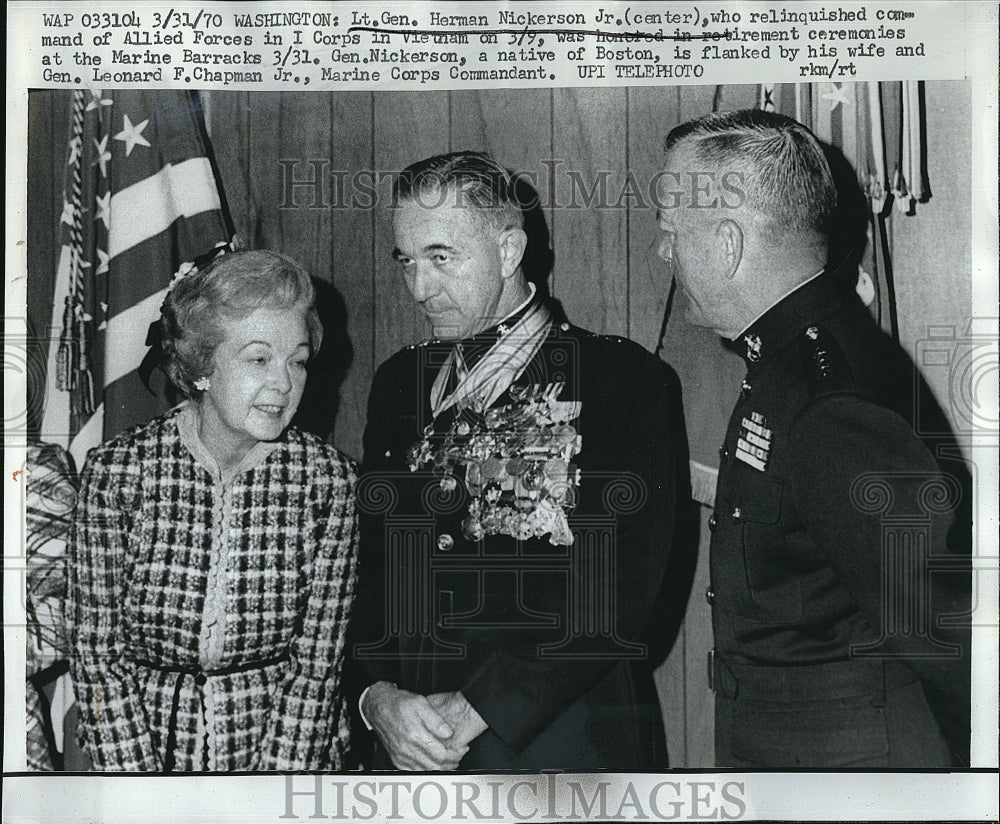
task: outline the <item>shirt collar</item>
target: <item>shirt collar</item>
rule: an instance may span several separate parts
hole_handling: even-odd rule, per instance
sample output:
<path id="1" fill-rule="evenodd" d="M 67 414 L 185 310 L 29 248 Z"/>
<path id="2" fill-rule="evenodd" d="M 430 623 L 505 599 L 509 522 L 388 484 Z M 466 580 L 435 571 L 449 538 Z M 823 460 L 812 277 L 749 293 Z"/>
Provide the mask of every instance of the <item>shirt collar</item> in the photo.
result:
<path id="1" fill-rule="evenodd" d="M 465 339 L 454 342 L 463 344 L 463 348 L 485 344 L 491 345 L 508 333 L 526 313 L 536 300 L 537 292 L 535 284 L 529 282 L 529 295 L 525 300 L 498 322 Z"/>
<path id="2" fill-rule="evenodd" d="M 738 340 L 755 324 L 768 312 L 790 295 L 803 287 L 824 273 L 825 269 L 821 269 L 795 286 L 790 290 L 771 303 L 768 307 L 758 314 L 740 333 L 734 340 Z"/>
<path id="3" fill-rule="evenodd" d="M 534 283 L 529 282 L 527 285 L 529 290 L 529 296 L 501 321 L 502 323 L 512 318 L 516 315 L 520 315 L 533 301 L 537 292 L 537 289 Z"/>
<path id="4" fill-rule="evenodd" d="M 836 281 L 836 274 L 822 270 L 795 287 L 758 316 L 744 331 L 731 342 L 732 347 L 747 363 L 749 368 L 766 361 L 779 352 L 805 328 L 820 321 L 836 311 L 843 305 L 844 297 Z"/>

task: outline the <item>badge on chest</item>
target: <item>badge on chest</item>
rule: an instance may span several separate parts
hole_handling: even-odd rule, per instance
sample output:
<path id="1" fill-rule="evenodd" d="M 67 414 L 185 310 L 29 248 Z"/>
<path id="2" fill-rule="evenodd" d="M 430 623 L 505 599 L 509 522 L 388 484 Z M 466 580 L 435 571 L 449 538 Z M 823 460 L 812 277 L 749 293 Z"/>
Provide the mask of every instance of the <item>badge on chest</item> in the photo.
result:
<path id="1" fill-rule="evenodd" d="M 749 418 L 744 416 L 741 421 L 739 438 L 737 443 L 736 458 L 759 471 L 765 471 L 768 461 L 771 444 L 772 432 L 767 426 L 766 418 L 760 412 L 752 412 Z"/>

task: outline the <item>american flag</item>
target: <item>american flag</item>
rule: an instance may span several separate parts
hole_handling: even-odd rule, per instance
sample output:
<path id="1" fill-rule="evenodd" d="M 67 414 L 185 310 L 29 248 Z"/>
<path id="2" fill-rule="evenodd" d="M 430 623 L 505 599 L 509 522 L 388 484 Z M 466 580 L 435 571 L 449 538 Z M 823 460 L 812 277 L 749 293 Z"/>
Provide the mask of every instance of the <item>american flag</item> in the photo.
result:
<path id="1" fill-rule="evenodd" d="M 159 309 L 175 271 L 232 238 L 197 94 L 192 92 L 116 90 L 75 90 L 61 220 L 61 247 L 55 284 L 53 322 L 61 327 L 60 337 L 50 343 L 42 438 L 66 447 L 80 467 L 89 449 L 131 425 L 156 417 L 172 403 L 164 390 L 155 394 L 141 382 L 137 370 L 145 355 L 148 326 L 159 318 Z"/>
<path id="2" fill-rule="evenodd" d="M 807 126 L 822 140 L 838 148 L 857 173 L 859 184 L 868 201 L 868 244 L 860 265 L 858 292 L 870 305 L 880 324 L 898 340 L 898 331 L 890 236 L 891 205 L 895 203 L 897 210 L 910 215 L 914 214 L 918 203 L 926 203 L 931 196 L 927 170 L 923 84 L 919 81 L 879 82 L 791 84 L 760 85 L 758 108 L 778 111 L 793 117 Z"/>

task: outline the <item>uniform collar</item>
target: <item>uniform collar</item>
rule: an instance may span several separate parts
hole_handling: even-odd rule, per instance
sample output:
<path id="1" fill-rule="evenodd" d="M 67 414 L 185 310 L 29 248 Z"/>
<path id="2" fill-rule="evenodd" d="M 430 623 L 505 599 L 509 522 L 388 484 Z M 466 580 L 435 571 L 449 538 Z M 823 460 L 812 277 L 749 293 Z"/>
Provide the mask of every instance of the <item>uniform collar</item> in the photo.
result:
<path id="1" fill-rule="evenodd" d="M 534 284 L 528 284 L 530 291 L 529 297 L 521 304 L 499 322 L 488 327 L 467 338 L 456 341 L 441 341 L 452 345 L 459 345 L 466 365 L 470 370 L 486 352 L 509 333 L 541 300 Z"/>
<path id="2" fill-rule="evenodd" d="M 497 323 L 459 342 L 466 344 L 476 345 L 486 343 L 491 345 L 504 336 L 524 317 L 537 300 L 537 290 L 535 284 L 529 283 L 529 295 L 519 306 Z"/>
<path id="3" fill-rule="evenodd" d="M 751 369 L 771 359 L 796 337 L 802 329 L 827 317 L 839 309 L 843 303 L 843 297 L 833 273 L 822 271 L 798 286 L 760 316 L 736 338 L 731 341 L 731 345 Z"/>

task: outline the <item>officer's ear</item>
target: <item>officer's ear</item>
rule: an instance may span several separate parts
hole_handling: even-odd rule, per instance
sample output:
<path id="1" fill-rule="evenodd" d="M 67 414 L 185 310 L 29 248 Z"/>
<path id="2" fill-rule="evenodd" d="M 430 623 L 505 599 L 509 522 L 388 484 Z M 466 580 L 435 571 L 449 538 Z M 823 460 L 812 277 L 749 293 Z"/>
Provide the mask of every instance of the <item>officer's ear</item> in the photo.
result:
<path id="1" fill-rule="evenodd" d="M 740 225 L 731 219 L 721 220 L 716 229 L 717 239 L 721 248 L 724 271 L 724 275 L 727 280 L 732 280 L 735 276 L 742 259 L 743 249 L 743 231 Z"/>
<path id="2" fill-rule="evenodd" d="M 498 243 L 501 260 L 501 272 L 504 279 L 511 278 L 519 269 L 525 252 L 527 241 L 527 235 L 521 227 L 511 227 L 502 231 L 498 238 Z"/>

